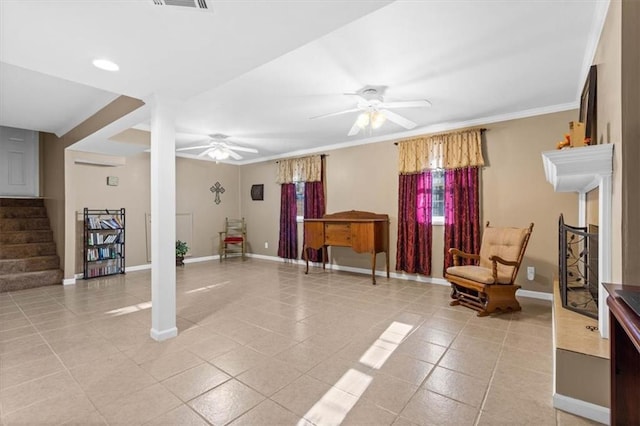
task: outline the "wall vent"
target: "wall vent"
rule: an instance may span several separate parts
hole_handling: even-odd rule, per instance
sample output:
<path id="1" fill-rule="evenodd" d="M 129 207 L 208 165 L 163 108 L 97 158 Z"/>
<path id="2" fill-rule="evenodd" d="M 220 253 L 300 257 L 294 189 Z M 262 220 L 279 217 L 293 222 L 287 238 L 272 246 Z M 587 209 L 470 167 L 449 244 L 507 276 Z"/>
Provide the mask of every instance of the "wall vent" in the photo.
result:
<path id="1" fill-rule="evenodd" d="M 153 4 L 160 6 L 176 6 L 207 11 L 211 11 L 210 5 L 212 0 L 152 0 Z"/>

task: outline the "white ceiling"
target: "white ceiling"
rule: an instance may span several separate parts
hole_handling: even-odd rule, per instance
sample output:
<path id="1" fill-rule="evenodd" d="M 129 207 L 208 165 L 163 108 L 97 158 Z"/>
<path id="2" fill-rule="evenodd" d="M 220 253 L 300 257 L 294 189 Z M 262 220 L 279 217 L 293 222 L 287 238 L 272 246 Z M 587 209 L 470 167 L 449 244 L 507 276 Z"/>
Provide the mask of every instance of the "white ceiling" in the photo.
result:
<path id="1" fill-rule="evenodd" d="M 403 1 L 341 1 L 289 0 L 211 1 L 211 12 L 153 5 L 152 0 L 104 0 L 82 1 L 40 0 L 0 0 L 0 125 L 63 134 L 121 94 L 147 101 L 157 94 L 182 102 L 176 126 L 180 133 L 177 143 L 181 147 L 213 133 L 227 134 L 238 144 L 258 149 L 260 154 L 242 154 L 247 162 L 339 146 L 358 144 L 501 120 L 575 108 L 606 13 L 608 0 L 540 1 L 529 0 Z M 366 85 L 387 86 L 385 100 L 429 99 L 433 107 L 394 110 L 419 125 L 410 132 L 388 121 L 379 129 L 347 137 L 357 112 L 312 121 L 310 117 L 354 107 L 358 99 L 343 94 L 356 91 Z M 79 143 L 79 149 L 125 155 L 144 149 L 107 140 L 126 128 L 148 126 L 150 108 L 145 108 Z M 103 56 L 120 64 L 120 71 L 112 73 L 93 68 L 91 60 Z"/>

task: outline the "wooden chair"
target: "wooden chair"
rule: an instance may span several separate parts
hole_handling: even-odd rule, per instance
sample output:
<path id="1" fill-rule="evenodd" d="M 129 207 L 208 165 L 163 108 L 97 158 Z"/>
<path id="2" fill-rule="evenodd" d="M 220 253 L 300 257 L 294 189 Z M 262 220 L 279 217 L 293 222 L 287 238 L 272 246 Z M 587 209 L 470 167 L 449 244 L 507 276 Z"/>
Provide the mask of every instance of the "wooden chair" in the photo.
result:
<path id="1" fill-rule="evenodd" d="M 220 262 L 223 258 L 227 258 L 228 253 L 237 254 L 241 254 L 242 258 L 245 259 L 246 247 L 246 224 L 244 218 L 240 219 L 233 219 L 225 218 L 225 227 L 224 231 L 219 232 L 220 245 L 219 250 Z"/>
<path id="2" fill-rule="evenodd" d="M 478 311 L 477 316 L 486 316 L 498 310 L 505 311 L 520 311 L 521 307 L 515 297 L 515 293 L 521 287 L 514 283 L 528 243 L 534 224 L 530 224 L 529 228 L 498 228 L 490 227 L 488 221 L 483 234 L 480 254 L 470 254 L 451 247 L 449 251 L 453 256 L 454 266 L 447 268 L 445 278 L 451 283 L 452 288 L 450 305 L 462 305 Z M 475 260 L 477 265 L 460 266 L 460 257 Z"/>

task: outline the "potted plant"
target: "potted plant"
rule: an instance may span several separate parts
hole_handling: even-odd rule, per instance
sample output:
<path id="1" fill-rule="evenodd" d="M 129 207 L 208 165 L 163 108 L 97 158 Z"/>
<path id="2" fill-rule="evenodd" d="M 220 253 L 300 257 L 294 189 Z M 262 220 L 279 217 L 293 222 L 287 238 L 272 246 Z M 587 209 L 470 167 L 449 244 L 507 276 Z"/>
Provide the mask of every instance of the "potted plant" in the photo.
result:
<path id="1" fill-rule="evenodd" d="M 188 251 L 189 249 L 187 243 L 177 239 L 176 244 L 176 266 L 184 266 L 184 257 Z"/>

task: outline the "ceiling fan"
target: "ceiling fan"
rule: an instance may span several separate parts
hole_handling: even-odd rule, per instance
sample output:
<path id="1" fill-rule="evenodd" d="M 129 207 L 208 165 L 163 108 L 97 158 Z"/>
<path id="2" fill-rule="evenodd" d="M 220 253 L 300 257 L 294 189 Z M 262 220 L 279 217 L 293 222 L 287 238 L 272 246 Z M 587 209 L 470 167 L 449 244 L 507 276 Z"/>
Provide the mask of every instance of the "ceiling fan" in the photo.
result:
<path id="1" fill-rule="evenodd" d="M 372 129 L 376 129 L 382 126 L 386 120 L 388 120 L 406 129 L 411 129 L 415 128 L 417 124 L 410 120 L 389 110 L 395 108 L 405 108 L 430 107 L 431 103 L 427 100 L 413 100 L 385 102 L 383 97 L 386 86 L 366 86 L 354 93 L 345 93 L 345 95 L 350 95 L 357 96 L 359 100 L 355 108 L 345 110 L 321 115 L 310 118 L 313 119 L 323 118 L 355 112 L 361 111 L 347 136 L 353 136 L 359 133 L 363 129 L 370 125 Z"/>
<path id="2" fill-rule="evenodd" d="M 206 144 L 181 148 L 176 149 L 176 151 L 184 151 L 200 149 L 205 149 L 196 156 L 201 157 L 208 156 L 217 161 L 228 159 L 230 157 L 235 160 L 241 160 L 243 157 L 235 151 L 253 153 L 258 153 L 257 149 L 239 146 L 234 144 L 230 144 L 227 140 L 230 136 L 222 134 L 211 134 L 208 138 L 195 143 L 206 143 Z"/>

